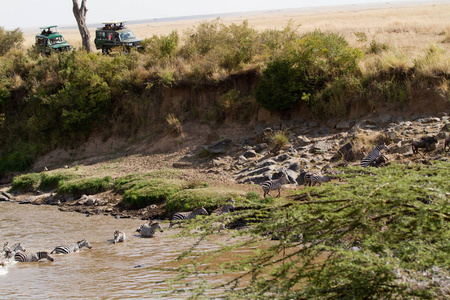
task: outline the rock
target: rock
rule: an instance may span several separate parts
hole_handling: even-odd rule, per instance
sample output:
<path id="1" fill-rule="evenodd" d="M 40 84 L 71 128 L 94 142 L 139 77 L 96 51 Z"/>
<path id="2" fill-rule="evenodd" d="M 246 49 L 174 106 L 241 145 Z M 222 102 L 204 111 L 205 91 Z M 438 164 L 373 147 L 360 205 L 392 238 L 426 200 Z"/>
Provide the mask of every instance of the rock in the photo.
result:
<path id="1" fill-rule="evenodd" d="M 386 115 L 379 116 L 381 117 L 379 118 L 381 123 L 387 123 L 391 122 L 392 118 L 392 116 L 388 114 L 384 114 Z"/>
<path id="2" fill-rule="evenodd" d="M 309 138 L 303 135 L 299 135 L 301 136 L 297 136 L 296 141 L 295 141 L 297 146 L 304 146 L 310 143 L 312 141 Z"/>
<path id="3" fill-rule="evenodd" d="M 288 147 L 285 151 L 285 153 L 286 153 L 291 156 L 294 156 L 298 154 L 298 151 L 293 147 L 292 146 Z"/>
<path id="4" fill-rule="evenodd" d="M 330 128 L 327 126 L 321 126 L 320 129 L 320 133 L 324 135 L 328 135 L 330 132 Z"/>
<path id="5" fill-rule="evenodd" d="M 284 161 L 290 158 L 289 154 L 285 153 L 281 154 L 275 157 L 274 158 L 275 161 L 280 162 Z"/>
<path id="6" fill-rule="evenodd" d="M 187 168 L 191 166 L 191 163 L 185 162 L 175 162 L 171 165 L 175 168 Z"/>
<path id="7" fill-rule="evenodd" d="M 328 141 L 320 141 L 316 143 L 315 143 L 312 149 L 314 153 L 324 153 L 328 151 L 332 148 L 332 143 Z"/>
<path id="8" fill-rule="evenodd" d="M 301 170 L 301 167 L 300 162 L 296 162 L 298 161 L 294 162 L 293 162 L 288 165 L 287 164 L 287 169 L 292 171 L 297 172 Z"/>
<path id="9" fill-rule="evenodd" d="M 419 121 L 422 123 L 427 124 L 431 123 L 440 122 L 440 119 L 435 117 L 427 117 L 429 118 L 424 118 Z"/>
<path id="10" fill-rule="evenodd" d="M 203 146 L 203 149 L 205 149 L 209 151 L 210 153 L 215 154 L 221 154 L 226 152 L 228 146 L 231 142 L 231 139 L 228 138 L 218 141 L 206 146 Z"/>
<path id="11" fill-rule="evenodd" d="M 336 124 L 336 129 L 341 129 L 339 130 L 345 129 L 349 129 L 350 127 L 350 122 L 348 121 L 340 121 L 340 122 Z"/>
<path id="12" fill-rule="evenodd" d="M 341 156 L 344 160 L 349 161 L 353 161 L 361 157 L 362 156 L 361 153 L 358 148 L 354 142 L 349 142 L 344 145 L 338 150 L 338 156 Z"/>
<path id="13" fill-rule="evenodd" d="M 316 121 L 310 121 L 308 124 L 309 127 L 314 128 L 319 126 L 319 123 Z"/>
<path id="14" fill-rule="evenodd" d="M 266 143 L 261 143 L 257 145 L 253 148 L 254 151 L 259 152 L 260 152 L 268 148 L 268 144 Z"/>
<path id="15" fill-rule="evenodd" d="M 275 161 L 272 159 L 266 159 L 258 163 L 255 167 L 256 168 L 260 168 L 269 166 L 276 165 L 276 161 Z"/>
<path id="16" fill-rule="evenodd" d="M 256 151 L 254 150 L 249 150 L 245 152 L 241 155 L 246 158 L 246 159 L 256 157 L 257 155 Z"/>
<path id="17" fill-rule="evenodd" d="M 446 123 L 441 129 L 441 131 L 450 132 L 450 123 Z"/>
<path id="18" fill-rule="evenodd" d="M 335 119 L 333 118 L 331 119 L 330 119 L 326 121 L 326 125 L 330 128 L 333 129 L 335 128 L 337 124 Z"/>

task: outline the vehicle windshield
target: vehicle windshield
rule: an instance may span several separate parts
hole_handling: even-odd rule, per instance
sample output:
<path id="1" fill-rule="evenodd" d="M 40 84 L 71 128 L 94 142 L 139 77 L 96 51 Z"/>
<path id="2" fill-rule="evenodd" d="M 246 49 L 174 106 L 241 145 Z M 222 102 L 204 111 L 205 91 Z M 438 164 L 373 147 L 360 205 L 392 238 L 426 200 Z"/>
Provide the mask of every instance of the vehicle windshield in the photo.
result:
<path id="1" fill-rule="evenodd" d="M 50 44 L 55 44 L 64 43 L 65 41 L 63 37 L 59 36 L 60 37 L 56 37 L 49 40 L 49 44 L 52 45 Z"/>
<path id="2" fill-rule="evenodd" d="M 132 31 L 127 31 L 129 32 L 124 32 L 120 33 L 120 39 L 123 40 L 131 39 L 135 39 L 136 37 Z"/>

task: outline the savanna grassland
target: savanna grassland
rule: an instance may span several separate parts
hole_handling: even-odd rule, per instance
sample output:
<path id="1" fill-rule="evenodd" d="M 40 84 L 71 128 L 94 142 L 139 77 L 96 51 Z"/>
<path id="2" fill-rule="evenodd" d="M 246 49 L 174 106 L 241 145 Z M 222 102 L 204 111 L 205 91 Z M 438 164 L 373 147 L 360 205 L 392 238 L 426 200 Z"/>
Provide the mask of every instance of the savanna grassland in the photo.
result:
<path id="1" fill-rule="evenodd" d="M 182 234 L 200 233 L 203 240 L 221 223 L 232 241 L 215 253 L 198 253 L 195 246 L 180 258 L 186 265 L 176 269 L 180 275 L 174 282 L 173 292 L 189 291 L 190 297 L 201 297 L 219 288 L 224 298 L 289 299 L 447 299 L 449 295 L 449 162 L 441 145 L 435 156 L 404 155 L 411 145 L 400 136 L 416 137 L 429 132 L 444 134 L 440 128 L 448 125 L 450 89 L 450 3 L 396 7 L 362 7 L 353 9 L 308 11 L 295 10 L 231 16 L 221 19 L 139 24 L 129 26 L 142 41 L 146 50 L 125 55 L 119 52 L 109 56 L 82 51 L 76 31 L 60 31 L 77 51 L 47 57 L 36 53 L 31 45 L 34 34 L 2 31 L 0 37 L 0 172 L 9 192 L 45 194 L 40 203 L 60 205 L 64 211 L 84 195 L 98 195 L 99 202 L 113 213 L 135 210 L 135 215 L 168 218 L 175 212 L 202 206 L 211 212 L 233 197 L 236 208 L 231 214 L 201 218 L 207 222 L 188 222 Z M 250 169 L 260 162 L 279 159 L 280 155 L 310 160 L 301 167 L 323 163 L 317 157 L 334 164 L 337 171 L 334 182 L 312 187 L 292 187 L 279 198 L 262 198 L 260 186 L 236 183 L 230 175 L 244 166 Z M 313 138 L 331 138 L 336 143 L 348 143 L 347 135 L 370 150 L 378 143 L 389 142 L 398 159 L 380 168 L 361 168 L 356 160 L 332 159 L 324 154 L 311 158 L 306 152 L 289 152 L 292 140 L 310 144 Z M 208 267 L 215 256 L 240 247 L 257 247 L 255 255 L 230 264 Z M 271 136 L 258 136 L 257 129 L 302 119 L 299 133 L 281 127 Z M 201 145 L 232 139 L 227 155 L 217 155 Z M 368 131 L 351 125 L 388 112 L 391 124 L 372 122 Z M 208 275 L 218 273 L 238 274 L 236 279 L 223 286 L 208 281 Z M 245 150 L 253 150 L 267 141 L 267 149 L 254 160 L 244 160 L 239 155 Z M 348 121 L 347 130 L 335 131 L 337 121 Z M 402 128 L 389 136 L 383 126 Z M 231 159 L 228 169 L 213 170 Z M 327 127 L 329 134 L 317 131 Z M 413 119 L 414 114 L 427 117 Z"/>

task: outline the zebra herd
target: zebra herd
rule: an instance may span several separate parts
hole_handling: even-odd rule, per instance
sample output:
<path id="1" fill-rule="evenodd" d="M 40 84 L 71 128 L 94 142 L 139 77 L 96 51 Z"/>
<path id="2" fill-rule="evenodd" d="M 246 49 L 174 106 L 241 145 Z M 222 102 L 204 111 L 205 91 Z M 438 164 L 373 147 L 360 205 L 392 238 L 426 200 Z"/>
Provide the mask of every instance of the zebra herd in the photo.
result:
<path id="1" fill-rule="evenodd" d="M 49 254 L 66 254 L 78 252 L 84 247 L 90 249 L 93 247 L 89 243 L 86 238 L 74 243 L 56 246 L 50 253 L 46 251 L 33 252 L 26 252 L 25 248 L 19 243 L 10 246 L 8 242 L 4 244 L 2 252 L 0 254 L 0 266 L 4 266 L 9 262 L 13 261 L 20 262 L 38 262 L 43 260 L 54 261 L 54 258 Z M 169 227 L 172 227 L 176 224 L 181 224 L 184 220 L 194 219 L 199 215 L 210 215 L 204 207 L 200 207 L 188 212 L 177 212 L 172 218 Z M 149 224 L 142 224 L 136 231 L 143 237 L 153 237 L 158 229 L 161 233 L 163 230 L 159 222 L 150 221 Z M 213 211 L 212 214 L 219 216 L 231 212 L 235 207 L 234 205 L 235 201 L 231 198 L 226 201 L 227 203 Z M 114 230 L 113 243 L 125 242 L 126 238 L 126 234 L 121 230 Z M 220 229 L 225 229 L 225 225 L 220 224 Z"/>
<path id="2" fill-rule="evenodd" d="M 19 243 L 9 246 L 8 241 L 4 244 L 2 252 L 0 254 L 0 266 L 5 266 L 9 262 L 13 261 L 20 262 L 38 262 L 45 259 L 49 261 L 54 261 L 54 258 L 49 254 L 67 254 L 77 252 L 83 247 L 92 248 L 86 239 L 84 239 L 75 243 L 55 247 L 53 251 L 49 253 L 47 251 L 31 252 L 27 252 L 23 246 Z"/>
<path id="3" fill-rule="evenodd" d="M 322 183 L 329 182 L 333 179 L 338 178 L 335 175 L 323 172 L 325 168 L 320 171 L 303 171 L 299 174 L 298 179 L 300 185 L 315 186 L 316 184 L 321 185 Z M 388 159 L 381 151 L 391 152 L 385 143 L 377 146 L 367 155 L 361 160 L 360 165 L 362 168 L 371 167 L 378 167 L 387 163 Z M 291 182 L 288 175 L 283 171 L 279 179 L 267 180 L 260 185 L 263 191 L 263 196 L 265 199 L 267 195 L 271 196 L 269 192 L 273 190 L 278 190 L 278 195 L 275 197 L 280 197 L 280 192 L 282 185 L 286 184 Z M 413 154 L 420 154 L 419 149 L 425 149 L 427 152 L 437 148 L 438 141 L 435 136 L 430 136 L 428 137 L 423 137 L 418 140 L 414 140 L 411 142 Z M 449 153 L 450 147 L 450 135 L 446 134 L 444 141 L 444 151 Z"/>

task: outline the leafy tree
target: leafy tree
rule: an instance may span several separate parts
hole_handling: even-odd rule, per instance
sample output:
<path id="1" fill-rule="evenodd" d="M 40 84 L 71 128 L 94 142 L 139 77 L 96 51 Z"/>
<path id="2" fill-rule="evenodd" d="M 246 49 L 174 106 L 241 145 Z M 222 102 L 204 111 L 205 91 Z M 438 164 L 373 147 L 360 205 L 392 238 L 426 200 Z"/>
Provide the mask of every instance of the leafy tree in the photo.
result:
<path id="1" fill-rule="evenodd" d="M 203 295 L 214 295 L 218 290 L 224 299 L 448 299 L 449 293 L 450 211 L 447 196 L 450 191 L 447 179 L 450 174 L 449 164 L 445 162 L 435 162 L 431 165 L 410 166 L 395 164 L 385 168 L 376 169 L 370 168 L 363 171 L 358 167 L 349 167 L 341 177 L 345 183 L 337 185 L 331 183 L 299 190 L 285 199 L 279 199 L 275 202 L 261 203 L 256 200 L 240 200 L 237 211 L 222 218 L 209 217 L 210 222 L 222 221 L 229 227 L 245 224 L 245 230 L 239 230 L 217 249 L 204 253 L 204 247 L 196 248 L 210 233 L 211 223 L 201 225 L 204 231 L 198 243 L 179 257 L 184 263 L 180 268 L 165 268 L 170 272 L 179 271 L 179 280 L 169 282 L 179 291 L 184 287 L 193 298 Z M 218 266 L 215 260 L 221 256 L 233 257 L 233 249 L 238 253 L 237 259 Z M 215 274 L 221 275 L 222 283 L 210 279 Z M 253 247 L 258 249 L 252 253 L 247 251 Z M 183 235 L 193 228 L 187 228 Z M 192 225 L 198 227 L 199 221 Z M 248 255 L 243 255 L 245 248 Z"/>
<path id="2" fill-rule="evenodd" d="M 267 66 L 263 72 L 263 76 L 256 92 L 256 99 L 265 108 L 271 110 L 286 110 L 291 108 L 297 103 L 301 101 L 309 101 L 329 83 L 342 77 L 349 76 L 355 72 L 362 54 L 358 49 L 351 48 L 343 37 L 335 34 L 328 34 L 318 31 L 314 31 L 290 42 L 285 46 L 285 50 L 278 54 Z"/>
<path id="3" fill-rule="evenodd" d="M 14 30 L 10 31 L 6 31 L 3 27 L 0 27 L 0 56 L 1 56 L 5 55 L 8 51 L 12 49 L 21 47 L 21 45 L 24 40 L 22 31 L 18 28 Z"/>

